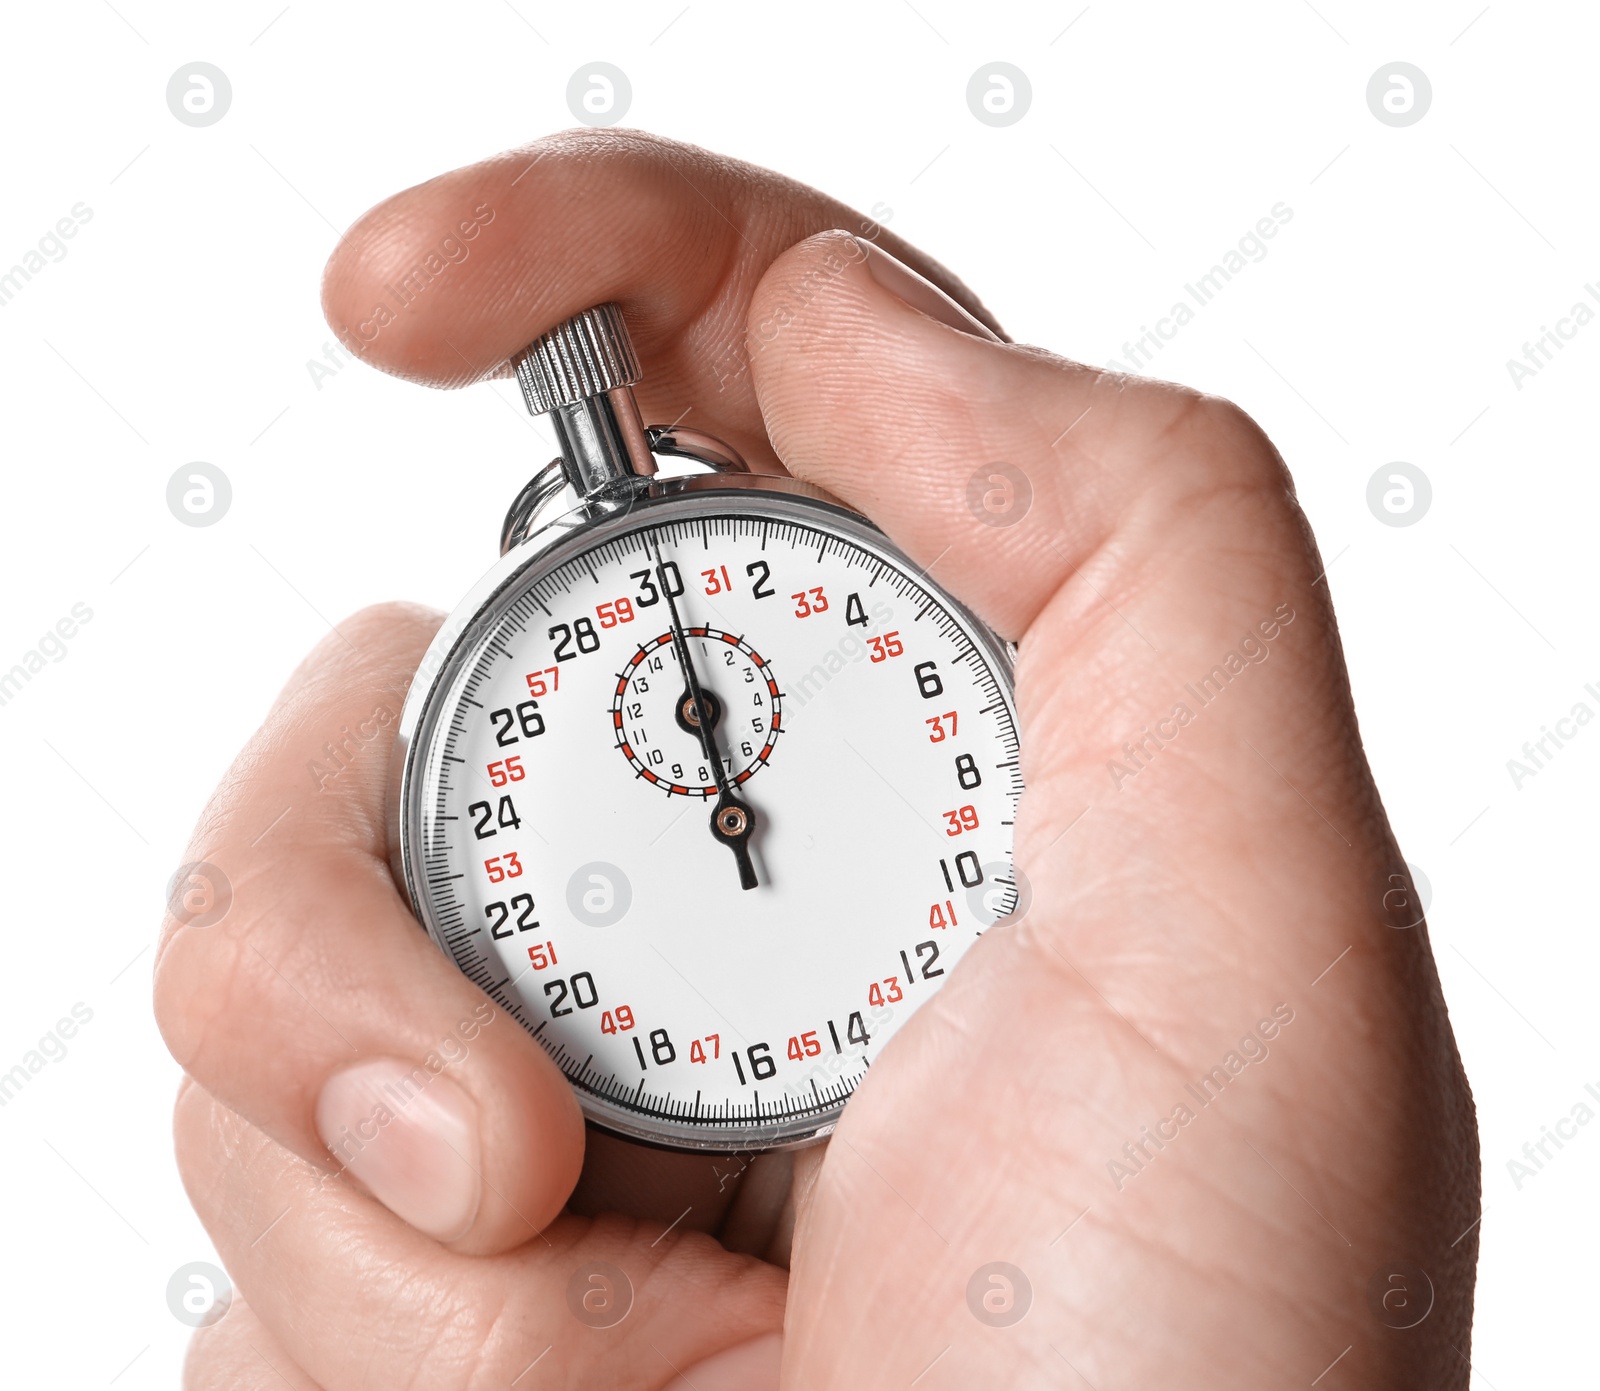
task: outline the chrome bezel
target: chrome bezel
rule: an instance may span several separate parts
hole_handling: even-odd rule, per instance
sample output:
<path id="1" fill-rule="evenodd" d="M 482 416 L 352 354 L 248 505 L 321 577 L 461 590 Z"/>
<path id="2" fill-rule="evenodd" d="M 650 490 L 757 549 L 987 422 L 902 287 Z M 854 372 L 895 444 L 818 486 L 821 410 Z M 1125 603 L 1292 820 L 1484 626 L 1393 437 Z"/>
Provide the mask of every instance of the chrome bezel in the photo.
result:
<path id="1" fill-rule="evenodd" d="M 414 848 L 422 844 L 421 805 L 411 805 L 418 760 L 436 735 L 441 697 L 530 582 L 577 554 L 635 527 L 667 520 L 738 511 L 825 527 L 884 556 L 933 593 L 967 629 L 994 671 L 1015 722 L 1013 659 L 1015 650 L 934 582 L 869 520 L 816 487 L 786 477 L 760 474 L 712 473 L 667 479 L 637 480 L 637 486 L 579 506 L 553 520 L 502 556 L 448 617 L 423 659 L 406 698 L 391 759 L 388 784 L 389 857 L 394 878 L 411 905 L 414 916 L 446 956 L 451 957 L 417 885 Z M 802 1147 L 823 1140 L 834 1130 L 845 1103 L 771 1127 L 664 1125 L 574 1087 L 587 1121 L 630 1140 L 679 1151 L 737 1153 Z"/>

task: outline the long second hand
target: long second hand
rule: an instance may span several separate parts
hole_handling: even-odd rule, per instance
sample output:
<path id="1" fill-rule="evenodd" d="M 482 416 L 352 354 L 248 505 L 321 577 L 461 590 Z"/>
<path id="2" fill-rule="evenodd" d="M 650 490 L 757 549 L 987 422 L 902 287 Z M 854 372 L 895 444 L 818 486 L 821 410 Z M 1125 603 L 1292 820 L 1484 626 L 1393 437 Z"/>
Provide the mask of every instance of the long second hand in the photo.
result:
<path id="1" fill-rule="evenodd" d="M 700 739 L 720 794 L 709 823 L 714 837 L 728 845 L 735 855 L 742 889 L 749 890 L 759 886 L 747 844 L 755 826 L 755 815 L 752 808 L 734 795 L 715 742 L 708 706 L 701 688 L 672 592 L 666 578 L 658 541 L 652 536 L 651 541 L 662 591 L 668 600 L 673 642 L 686 677 Z"/>

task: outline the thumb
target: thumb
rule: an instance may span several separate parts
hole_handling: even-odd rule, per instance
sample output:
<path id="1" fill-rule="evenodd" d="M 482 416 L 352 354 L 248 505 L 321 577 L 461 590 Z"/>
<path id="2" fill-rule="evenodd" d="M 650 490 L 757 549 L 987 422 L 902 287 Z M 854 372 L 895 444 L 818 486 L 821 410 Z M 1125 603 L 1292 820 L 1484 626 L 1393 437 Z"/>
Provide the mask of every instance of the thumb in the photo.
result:
<path id="1" fill-rule="evenodd" d="M 1195 778 L 1142 780 L 1138 799 L 1114 798 L 1117 808 L 1164 816 L 1157 805 L 1223 777 L 1236 786 L 1244 732 L 1277 730 L 1282 772 L 1363 804 L 1365 765 L 1347 758 L 1348 738 L 1302 740 L 1285 725 L 1354 726 L 1323 571 L 1279 456 L 1248 416 L 1227 402 L 1168 384 L 1091 369 L 1039 349 L 1000 342 L 943 293 L 882 250 L 836 230 L 810 237 L 775 260 L 756 289 L 748 323 L 752 374 L 769 436 L 786 468 L 865 512 L 935 580 L 1021 648 L 1017 688 L 1030 793 L 1017 828 L 1019 862 L 1057 842 L 1067 821 L 1117 792 L 1107 768 L 1138 766 L 1137 742 L 1183 699 L 1186 684 L 1241 647 L 1252 661 L 1284 624 L 1301 617 L 1295 654 L 1274 661 L 1275 678 L 1230 701 L 1230 728 L 1185 741 L 1180 756 Z M 1274 813 L 1295 810 L 1292 792 L 1278 788 L 1260 802 Z"/>
<path id="2" fill-rule="evenodd" d="M 1004 636 L 1019 639 L 1066 580 L 1084 567 L 1098 586 L 1123 561 L 1143 558 L 1145 542 L 1222 496 L 1249 492 L 1281 502 L 1287 478 L 1271 447 L 1242 411 L 1185 389 L 1088 368 L 1034 348 L 1004 343 L 939 289 L 882 249 L 841 231 L 812 236 L 777 258 L 752 298 L 747 330 L 753 377 L 770 439 L 787 468 L 866 512 L 938 581 L 967 602 Z M 1304 539 L 1297 529 L 1287 539 L 1304 556 Z M 1239 513 L 1233 518 L 1241 530 L 1260 521 Z"/>

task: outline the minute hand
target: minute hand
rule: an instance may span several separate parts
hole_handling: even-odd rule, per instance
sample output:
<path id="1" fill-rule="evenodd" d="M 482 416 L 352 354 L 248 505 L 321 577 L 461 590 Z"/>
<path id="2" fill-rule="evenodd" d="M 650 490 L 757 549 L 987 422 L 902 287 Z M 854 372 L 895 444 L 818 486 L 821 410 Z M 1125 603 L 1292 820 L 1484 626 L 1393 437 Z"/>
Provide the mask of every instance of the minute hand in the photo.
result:
<path id="1" fill-rule="evenodd" d="M 759 886 L 749 851 L 749 839 L 755 827 L 755 815 L 752 808 L 734 794 L 716 746 L 708 708 L 687 643 L 683 627 L 670 587 L 666 582 L 659 546 L 652 537 L 661 589 L 668 600 L 674 646 L 686 677 L 699 737 L 720 794 L 711 816 L 710 827 L 714 838 L 729 846 L 736 858 L 742 889 L 749 890 Z"/>

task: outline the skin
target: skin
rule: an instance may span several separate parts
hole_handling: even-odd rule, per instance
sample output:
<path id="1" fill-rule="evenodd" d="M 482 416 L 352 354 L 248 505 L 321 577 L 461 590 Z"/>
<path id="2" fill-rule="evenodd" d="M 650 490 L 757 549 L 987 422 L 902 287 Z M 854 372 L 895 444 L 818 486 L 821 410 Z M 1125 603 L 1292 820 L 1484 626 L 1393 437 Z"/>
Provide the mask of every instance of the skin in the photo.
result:
<path id="1" fill-rule="evenodd" d="M 978 300 L 943 268 L 848 208 L 775 174 L 635 132 L 569 133 L 431 180 L 358 220 L 328 263 L 323 304 L 340 341 L 375 367 L 439 388 L 481 381 L 542 330 L 591 303 L 620 301 L 645 367 L 642 413 L 721 435 L 762 469 L 787 469 L 856 505 L 1019 650 L 1026 789 L 1015 834 L 1032 904 L 985 935 L 880 1057 L 827 1148 L 721 1169 L 587 1135 L 565 1080 L 511 1020 L 489 1023 L 438 1083 L 459 1088 L 476 1129 L 484 1198 L 466 1233 L 444 1244 L 405 1223 L 334 1166 L 314 1124 L 326 1079 L 361 1058 L 421 1059 L 483 1002 L 412 921 L 386 866 L 385 757 L 362 755 L 320 792 L 305 767 L 341 726 L 399 706 L 439 615 L 399 604 L 359 613 L 305 660 L 207 808 L 186 858 L 220 865 L 235 888 L 229 915 L 211 928 L 166 921 L 154 986 L 159 1024 L 186 1074 L 175 1132 L 183 1179 L 243 1298 L 193 1345 L 189 1388 L 523 1387 L 776 1387 L 786 1389 L 918 1387 L 1338 1387 L 1466 1387 L 1479 1194 L 1476 1128 L 1424 927 L 1385 910 L 1386 874 L 1404 866 L 1364 759 L 1322 564 L 1277 451 L 1241 410 L 1177 387 L 1102 372 L 1001 340 Z M 614 1329 L 585 1328 L 565 1308 L 572 1271 L 600 1259 L 628 1272 L 636 1303 Z M 982 525 L 966 500 L 976 464 L 1004 460 L 1027 476 L 1032 504 L 1013 526 Z M 1033 1291 L 1025 1318 L 1005 1328 L 981 1322 L 967 1302 L 973 1272 L 997 1260 L 1022 1269 Z M 440 240 L 477 216 L 469 252 L 383 326 L 372 308 Z M 1392 1329 L 1368 1302 L 1395 1262 L 1426 1271 L 1434 1301 L 1417 1327 Z M 894 294 L 847 233 L 859 234 L 919 273 Z M 1232 654 L 1238 670 L 1208 704 L 1187 690 Z M 1219 1095 L 1205 1106 L 1187 1088 L 1220 1066 Z"/>

